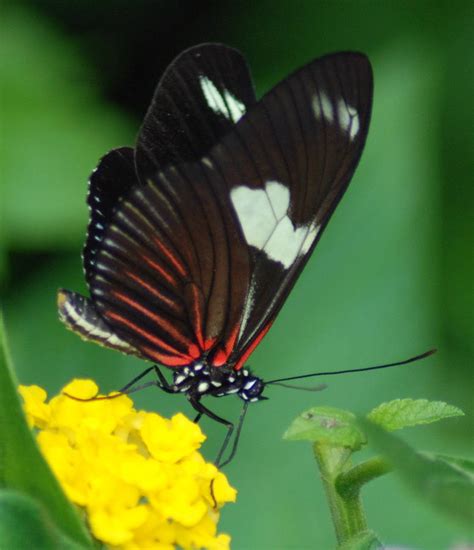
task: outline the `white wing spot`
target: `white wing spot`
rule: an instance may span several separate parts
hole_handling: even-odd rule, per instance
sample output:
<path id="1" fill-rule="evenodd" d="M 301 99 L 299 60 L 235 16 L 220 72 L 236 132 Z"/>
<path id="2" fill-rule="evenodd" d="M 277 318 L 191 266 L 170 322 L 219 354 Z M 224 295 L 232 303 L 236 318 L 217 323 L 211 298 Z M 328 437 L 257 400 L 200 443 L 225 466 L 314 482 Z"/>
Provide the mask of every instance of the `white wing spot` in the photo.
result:
<path id="1" fill-rule="evenodd" d="M 209 168 L 212 169 L 214 169 L 214 166 L 212 162 L 208 157 L 204 157 L 202 160 L 203 164 Z"/>
<path id="2" fill-rule="evenodd" d="M 320 97 L 321 99 L 321 103 L 322 113 L 324 117 L 328 122 L 332 122 L 334 117 L 333 108 L 332 104 L 330 100 L 327 95 L 323 92 L 321 92 Z"/>
<path id="3" fill-rule="evenodd" d="M 264 189 L 253 189 L 246 186 L 240 186 L 231 190 L 231 199 L 247 243 L 264 252 L 271 259 L 280 263 L 287 269 L 293 264 L 297 257 L 308 251 L 317 234 L 319 228 L 314 223 L 296 228 L 288 215 L 290 200 L 290 194 L 288 188 L 281 183 L 274 181 L 268 181 Z M 244 319 L 251 307 L 251 299 L 244 308 Z"/>
<path id="4" fill-rule="evenodd" d="M 276 222 L 272 207 L 267 194 L 263 189 L 254 189 L 244 186 L 235 187 L 231 192 L 231 199 L 239 220 L 245 238 L 248 244 L 254 246 L 259 249 L 263 248 L 269 235 L 275 226 Z"/>
<path id="5" fill-rule="evenodd" d="M 316 93 L 313 97 L 312 102 L 313 113 L 318 121 L 321 117 L 321 109 L 318 96 Z"/>
<path id="6" fill-rule="evenodd" d="M 355 138 L 359 131 L 360 127 L 359 115 L 357 111 L 357 110 L 350 106 L 348 106 L 349 112 L 351 116 L 351 125 L 350 132 L 349 136 L 351 141 Z"/>
<path id="7" fill-rule="evenodd" d="M 307 232 L 307 228 L 303 226 L 296 229 L 287 215 L 278 224 L 275 230 L 266 244 L 263 251 L 271 258 L 282 263 L 286 269 L 290 268 L 300 253 L 302 244 L 305 239 Z"/>
<path id="8" fill-rule="evenodd" d="M 270 181 L 266 183 L 266 191 L 270 202 L 277 220 L 279 220 L 285 216 L 286 216 L 289 207 L 290 199 L 290 195 L 289 190 L 287 187 L 276 181 Z"/>
<path id="9" fill-rule="evenodd" d="M 220 114 L 224 116 L 235 123 L 245 114 L 246 110 L 245 105 L 241 102 L 227 90 L 224 90 L 224 95 L 221 94 L 213 82 L 205 76 L 201 75 L 199 77 L 201 88 L 208 105 L 216 114 Z"/>
<path id="10" fill-rule="evenodd" d="M 313 112 L 315 116 L 318 120 L 324 117 L 327 121 L 331 123 L 334 117 L 333 109 L 333 105 L 328 97 L 322 90 L 319 94 L 317 93 L 313 96 L 312 101 L 312 106 Z"/>
<path id="11" fill-rule="evenodd" d="M 360 127 L 358 111 L 352 106 L 346 103 L 341 99 L 338 104 L 338 112 L 339 122 L 343 131 L 349 131 L 349 137 L 351 141 L 355 138 L 359 131 Z"/>
<path id="12" fill-rule="evenodd" d="M 358 113 L 357 109 L 352 106 L 348 104 L 347 107 L 349 114 L 352 117 L 358 116 Z"/>
<path id="13" fill-rule="evenodd" d="M 318 234 L 321 226 L 314 223 L 312 223 L 309 228 L 308 232 L 302 244 L 300 254 L 302 255 L 306 254 L 309 250 L 314 241 Z"/>
<path id="14" fill-rule="evenodd" d="M 349 113 L 345 103 L 344 100 L 340 99 L 338 103 L 338 118 L 341 129 L 345 132 L 349 129 L 351 122 L 351 118 L 350 113 Z"/>

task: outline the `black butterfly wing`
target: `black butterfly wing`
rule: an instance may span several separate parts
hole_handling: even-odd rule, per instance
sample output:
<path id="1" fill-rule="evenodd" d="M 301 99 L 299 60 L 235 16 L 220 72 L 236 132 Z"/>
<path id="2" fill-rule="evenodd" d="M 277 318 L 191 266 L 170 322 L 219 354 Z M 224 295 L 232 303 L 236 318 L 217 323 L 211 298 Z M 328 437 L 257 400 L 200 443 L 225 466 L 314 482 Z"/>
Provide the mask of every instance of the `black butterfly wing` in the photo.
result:
<path id="1" fill-rule="evenodd" d="M 245 302 L 242 306 L 238 339 L 229 360 L 239 368 L 267 331 L 292 288 L 349 183 L 359 160 L 366 139 L 371 112 L 373 84 L 370 63 L 364 55 L 353 53 L 339 53 L 315 60 L 280 83 L 265 96 L 210 153 L 209 158 L 215 167 L 226 175 L 228 197 L 221 199 L 231 203 L 233 214 L 238 220 L 242 237 L 251 249 L 251 277 Z M 232 280 L 238 279 L 241 274 L 235 273 Z"/>
<path id="2" fill-rule="evenodd" d="M 206 353 L 214 366 L 229 362 L 238 369 L 261 338 L 282 305 L 347 186 L 360 156 L 367 135 L 372 95 L 372 76 L 367 58 L 357 54 L 337 54 L 313 62 L 278 85 L 257 104 L 198 162 L 183 162 L 160 171 L 142 187 L 137 186 L 116 212 L 100 253 L 92 291 L 93 297 L 101 313 L 117 334 L 149 357 L 170 366 L 186 364 Z"/>
<path id="3" fill-rule="evenodd" d="M 87 200 L 90 211 L 90 215 L 86 240 L 83 250 L 83 267 L 86 280 L 90 290 L 91 279 L 97 260 L 97 254 L 103 244 L 104 235 L 116 208 L 122 197 L 139 183 L 135 172 L 134 155 L 134 149 L 127 147 L 123 147 L 111 151 L 104 156 L 90 176 Z M 57 303 L 60 320 L 64 322 L 67 327 L 78 334 L 84 339 L 96 342 L 107 347 L 119 350 L 125 353 L 141 356 L 140 351 L 118 337 L 99 314 L 93 301 L 79 294 L 63 289 L 59 289 Z"/>
<path id="4" fill-rule="evenodd" d="M 234 344 L 237 336 L 238 318 L 230 317 L 234 311 L 239 315 L 247 294 L 250 277 L 250 258 L 248 245 L 241 239 L 238 225 L 230 210 L 226 210 L 216 189 L 225 189 L 225 183 L 215 174 L 206 171 L 204 163 L 192 163 L 170 168 L 157 174 L 155 180 L 135 187 L 127 197 L 121 200 L 107 229 L 93 269 L 90 286 L 92 298 L 100 314 L 120 339 L 128 342 L 144 356 L 171 367 L 189 364 L 207 352 L 212 352 L 214 364 L 224 364 L 232 349 L 230 330 L 234 330 Z"/>
<path id="5" fill-rule="evenodd" d="M 214 366 L 226 363 L 239 368 L 266 332 L 284 302 L 348 184 L 359 159 L 367 134 L 372 96 L 372 77 L 369 61 L 361 54 L 343 53 L 316 60 L 286 79 L 255 105 L 251 84 L 243 86 L 244 93 L 221 68 L 205 80 L 206 72 L 190 65 L 188 79 L 183 79 L 179 63 L 168 70 L 169 88 L 162 96 L 164 103 L 172 100 L 174 86 L 181 94 L 177 104 L 162 109 L 158 89 L 155 103 L 145 121 L 137 147 L 136 162 L 142 185 L 136 184 L 127 195 L 119 199 L 97 249 L 96 260 L 89 274 L 93 305 L 112 332 L 140 355 L 172 367 L 186 364 L 206 353 Z M 227 50 L 209 46 L 210 62 L 203 51 L 200 63 L 207 68 L 219 50 L 227 54 Z M 245 105 L 246 114 L 241 116 L 237 101 Z"/>
<path id="6" fill-rule="evenodd" d="M 169 67 L 161 78 L 139 134 L 136 150 L 137 172 L 143 182 L 168 166 L 199 160 L 221 138 L 233 128 L 236 123 L 256 101 L 254 89 L 250 73 L 244 58 L 237 50 L 221 44 L 203 44 L 184 51 Z"/>
<path id="7" fill-rule="evenodd" d="M 95 262 L 96 255 L 101 243 L 107 225 L 120 198 L 128 192 L 138 181 L 135 171 L 134 156 L 134 150 L 129 147 L 123 147 L 111 151 L 104 156 L 90 176 L 87 203 L 89 207 L 90 214 L 86 240 L 83 251 L 83 266 L 87 284 L 90 280 L 91 268 Z"/>
<path id="8" fill-rule="evenodd" d="M 232 48 L 218 44 L 204 44 L 185 51 L 173 61 L 160 81 L 138 137 L 136 149 L 122 148 L 111 151 L 102 159 L 90 178 L 88 198 L 90 217 L 86 242 L 83 252 L 84 272 L 91 292 L 90 280 L 96 275 L 97 253 L 104 248 L 105 229 L 110 225 L 113 213 L 120 208 L 120 204 L 138 184 L 155 180 L 159 170 L 174 164 L 180 165 L 186 161 L 196 161 L 230 130 L 252 104 L 256 102 L 253 86 L 247 65 L 241 54 Z M 73 330 L 86 337 L 113 348 L 112 339 L 102 326 L 93 331 L 98 313 L 94 308 L 94 303 L 67 291 L 61 291 L 58 300 L 61 319 Z M 202 243 L 199 254 L 200 262 L 198 267 L 205 280 L 203 285 L 208 288 L 212 270 L 205 272 L 213 260 L 212 251 L 213 243 Z M 183 229 L 179 227 L 174 234 L 183 236 Z M 187 194 L 188 200 L 195 201 L 197 197 Z M 195 254 L 191 267 L 197 267 Z M 109 334 L 112 329 L 107 324 Z"/>
<path id="9" fill-rule="evenodd" d="M 172 62 L 160 80 L 138 136 L 136 148 L 123 147 L 111 151 L 103 157 L 90 177 L 87 202 L 90 209 L 90 217 L 86 241 L 83 252 L 83 264 L 87 283 L 90 278 L 89 268 L 93 263 L 107 224 L 120 198 L 126 195 L 139 181 L 144 182 L 155 177 L 158 171 L 168 166 L 198 160 L 222 137 L 228 132 L 256 100 L 250 72 L 243 56 L 236 50 L 221 44 L 203 44 L 186 50 Z"/>

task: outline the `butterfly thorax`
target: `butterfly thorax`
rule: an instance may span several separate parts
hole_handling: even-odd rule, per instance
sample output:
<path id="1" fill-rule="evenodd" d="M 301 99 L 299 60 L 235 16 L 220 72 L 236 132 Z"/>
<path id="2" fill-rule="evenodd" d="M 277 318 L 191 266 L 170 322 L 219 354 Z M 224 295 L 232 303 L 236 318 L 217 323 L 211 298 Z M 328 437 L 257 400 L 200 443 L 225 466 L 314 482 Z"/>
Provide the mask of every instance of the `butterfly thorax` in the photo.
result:
<path id="1" fill-rule="evenodd" d="M 174 392 L 179 393 L 186 393 L 190 399 L 194 399 L 209 395 L 216 397 L 222 397 L 227 395 L 236 394 L 245 401 L 255 402 L 266 398 L 261 395 L 264 389 L 265 384 L 261 379 L 253 375 L 249 369 L 245 368 L 239 370 L 235 370 L 225 366 L 215 367 L 202 360 L 193 363 L 193 364 L 175 369 L 173 375 L 173 381 L 171 386 Z"/>

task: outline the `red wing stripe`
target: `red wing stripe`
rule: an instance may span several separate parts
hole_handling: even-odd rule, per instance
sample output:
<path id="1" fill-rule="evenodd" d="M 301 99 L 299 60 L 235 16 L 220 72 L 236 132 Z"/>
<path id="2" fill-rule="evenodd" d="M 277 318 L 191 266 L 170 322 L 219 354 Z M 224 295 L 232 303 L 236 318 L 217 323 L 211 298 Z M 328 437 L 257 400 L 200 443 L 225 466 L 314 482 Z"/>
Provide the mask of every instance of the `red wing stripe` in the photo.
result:
<path id="1" fill-rule="evenodd" d="M 215 367 L 219 367 L 225 364 L 228 357 L 227 353 L 222 349 L 218 349 L 214 355 L 212 359 L 212 366 Z"/>
<path id="2" fill-rule="evenodd" d="M 193 345 L 192 341 L 184 337 L 183 334 L 178 331 L 168 322 L 158 315 L 157 315 L 126 295 L 117 291 L 112 291 L 112 294 L 120 300 L 131 306 L 131 307 L 140 312 L 155 322 L 158 326 L 164 330 L 177 341 L 189 348 Z"/>
<path id="3" fill-rule="evenodd" d="M 187 365 L 190 363 L 189 359 L 182 358 L 172 355 L 162 354 L 156 351 L 151 348 L 146 347 L 142 347 L 141 352 L 145 355 L 162 364 L 171 367 L 175 367 Z"/>
<path id="4" fill-rule="evenodd" d="M 162 242 L 158 237 L 153 239 L 155 243 L 169 260 L 176 269 L 180 275 L 184 277 L 187 275 L 187 271 L 183 265 Z"/>
<path id="5" fill-rule="evenodd" d="M 199 346 L 194 343 L 193 343 L 188 346 L 188 353 L 193 359 L 197 359 L 201 357 L 202 355 L 202 351 Z"/>
<path id="6" fill-rule="evenodd" d="M 212 359 L 212 365 L 217 367 L 224 365 L 227 361 L 234 348 L 235 344 L 239 331 L 239 324 L 233 330 L 226 342 L 225 341 L 223 347 L 217 350 Z"/>
<path id="7" fill-rule="evenodd" d="M 258 345 L 270 328 L 272 323 L 270 322 L 263 328 L 248 348 L 244 353 L 236 364 L 234 368 L 235 370 L 239 370 L 243 366 L 245 362 Z"/>
<path id="8" fill-rule="evenodd" d="M 155 288 L 139 277 L 135 274 L 129 271 L 125 271 L 125 275 L 129 277 L 144 288 L 151 294 L 167 305 L 176 312 L 180 311 L 175 302 L 160 292 Z"/>
<path id="9" fill-rule="evenodd" d="M 142 259 L 151 267 L 160 273 L 168 282 L 174 286 L 176 286 L 177 282 L 175 278 L 167 271 L 161 266 L 146 255 L 141 255 Z"/>
<path id="10" fill-rule="evenodd" d="M 196 338 L 201 349 L 205 349 L 205 345 L 203 331 L 202 314 L 203 306 L 203 299 L 200 291 L 196 284 L 191 283 L 187 286 L 186 293 L 186 301 L 188 305 L 188 309 Z"/>
<path id="11" fill-rule="evenodd" d="M 206 339 L 203 346 L 203 351 L 207 351 L 211 349 L 215 344 L 216 342 L 216 338 L 208 338 L 210 339 Z"/>
<path id="12" fill-rule="evenodd" d="M 105 311 L 104 314 L 107 318 L 110 318 L 126 326 L 144 338 L 174 355 L 178 358 L 185 358 L 189 363 L 192 359 L 192 358 L 177 350 L 171 346 L 161 339 L 146 331 L 122 316 L 111 311 Z M 139 349 L 140 349 L 140 346 L 135 346 Z"/>

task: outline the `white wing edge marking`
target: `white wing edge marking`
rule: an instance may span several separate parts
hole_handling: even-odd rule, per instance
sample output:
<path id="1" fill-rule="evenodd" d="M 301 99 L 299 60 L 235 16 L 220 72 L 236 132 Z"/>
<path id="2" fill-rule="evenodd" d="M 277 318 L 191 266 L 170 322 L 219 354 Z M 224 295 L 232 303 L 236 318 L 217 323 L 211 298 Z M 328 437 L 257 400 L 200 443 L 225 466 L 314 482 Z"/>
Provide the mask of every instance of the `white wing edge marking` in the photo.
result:
<path id="1" fill-rule="evenodd" d="M 131 347 L 128 343 L 122 340 L 111 332 L 102 330 L 92 323 L 88 321 L 79 313 L 76 310 L 70 302 L 66 300 L 63 307 L 65 308 L 67 317 L 63 320 L 73 328 L 76 326 L 82 329 L 89 336 L 97 338 L 108 343 L 113 346 L 119 347 L 125 349 L 130 349 Z"/>

